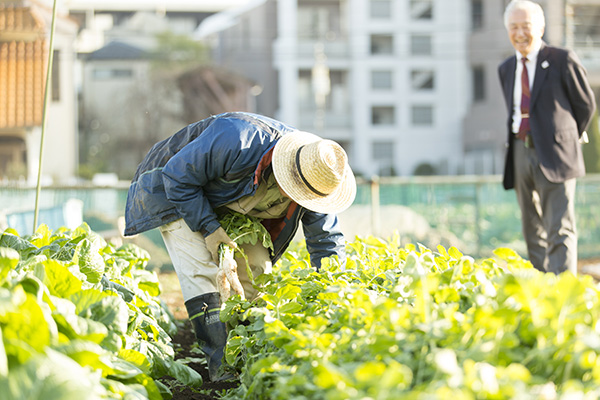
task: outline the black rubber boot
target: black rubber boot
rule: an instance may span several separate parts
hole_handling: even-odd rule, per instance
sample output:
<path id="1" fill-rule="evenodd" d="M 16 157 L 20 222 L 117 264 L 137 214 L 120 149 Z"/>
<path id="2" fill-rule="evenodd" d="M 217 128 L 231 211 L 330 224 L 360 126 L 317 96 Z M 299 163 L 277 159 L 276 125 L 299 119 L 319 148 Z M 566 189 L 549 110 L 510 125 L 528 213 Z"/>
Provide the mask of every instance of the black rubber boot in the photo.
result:
<path id="1" fill-rule="evenodd" d="M 215 292 L 201 295 L 184 302 L 194 329 L 195 334 L 201 349 L 205 355 L 208 365 L 209 377 L 212 382 L 227 380 L 234 377 L 230 374 L 223 375 L 219 370 L 221 366 L 227 339 L 226 325 L 219 319 L 220 307 L 220 298 L 219 293 Z"/>

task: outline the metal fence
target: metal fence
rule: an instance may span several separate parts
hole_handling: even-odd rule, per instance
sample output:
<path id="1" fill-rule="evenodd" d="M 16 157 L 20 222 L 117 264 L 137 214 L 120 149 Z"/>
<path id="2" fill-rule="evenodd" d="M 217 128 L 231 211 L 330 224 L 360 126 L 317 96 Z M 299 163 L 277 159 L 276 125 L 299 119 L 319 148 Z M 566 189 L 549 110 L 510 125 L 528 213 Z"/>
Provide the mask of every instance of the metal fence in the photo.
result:
<path id="1" fill-rule="evenodd" d="M 524 255 L 525 247 L 521 233 L 520 213 L 514 192 L 503 190 L 500 176 L 435 176 L 437 177 L 382 178 L 369 181 L 359 181 L 357 197 L 352 207 L 340 215 L 341 226 L 348 231 L 350 236 L 378 236 L 388 239 L 394 236 L 405 242 L 418 242 L 433 249 L 439 244 L 446 246 L 454 245 L 466 254 L 476 257 L 488 257 L 496 247 L 510 247 Z M 81 204 L 82 219 L 96 232 L 113 232 L 118 228 L 117 219 L 123 215 L 127 193 L 127 183 L 116 187 L 46 187 L 41 190 L 39 223 L 45 223 L 55 230 L 61 219 L 52 218 L 48 211 L 58 209 L 72 199 L 79 199 Z M 600 257 L 600 175 L 589 175 L 578 180 L 576 206 L 579 240 L 579 255 L 582 259 Z M 22 235 L 30 234 L 33 227 L 28 225 L 26 215 L 34 213 L 35 189 L 13 186 L 0 186 L 0 212 L 5 215 L 4 225 L 8 224 L 9 217 L 20 213 L 24 218 L 13 218 L 13 226 Z M 150 232 L 145 235 L 148 245 L 157 245 L 156 249 L 150 249 L 152 256 L 164 260 L 164 254 L 159 256 L 152 253 L 165 250 L 158 232 Z"/>

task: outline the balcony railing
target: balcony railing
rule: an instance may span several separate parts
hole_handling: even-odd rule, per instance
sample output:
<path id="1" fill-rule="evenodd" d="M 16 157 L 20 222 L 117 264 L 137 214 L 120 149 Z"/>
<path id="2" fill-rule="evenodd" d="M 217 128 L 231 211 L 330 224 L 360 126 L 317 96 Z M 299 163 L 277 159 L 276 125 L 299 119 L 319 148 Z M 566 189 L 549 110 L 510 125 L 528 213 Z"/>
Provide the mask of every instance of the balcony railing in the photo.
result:
<path id="1" fill-rule="evenodd" d="M 315 54 L 315 46 L 322 46 L 323 52 L 329 59 L 342 59 L 350 57 L 350 47 L 348 41 L 344 40 L 326 41 L 325 42 L 321 41 L 305 39 L 298 39 L 298 57 L 306 57 L 313 58 Z"/>

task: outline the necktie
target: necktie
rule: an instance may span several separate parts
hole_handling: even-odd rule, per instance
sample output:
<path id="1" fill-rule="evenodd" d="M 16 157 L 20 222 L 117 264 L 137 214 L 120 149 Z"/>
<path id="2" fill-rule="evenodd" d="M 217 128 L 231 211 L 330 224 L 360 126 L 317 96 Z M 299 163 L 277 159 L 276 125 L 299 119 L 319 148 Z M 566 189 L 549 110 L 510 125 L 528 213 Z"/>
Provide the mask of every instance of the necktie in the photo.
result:
<path id="1" fill-rule="evenodd" d="M 530 89 L 529 82 L 528 71 L 526 66 L 527 58 L 523 57 L 522 60 L 523 68 L 521 78 L 522 95 L 521 100 L 521 122 L 519 130 L 517 137 L 525 142 L 526 137 L 530 130 L 529 118 L 530 98 Z"/>

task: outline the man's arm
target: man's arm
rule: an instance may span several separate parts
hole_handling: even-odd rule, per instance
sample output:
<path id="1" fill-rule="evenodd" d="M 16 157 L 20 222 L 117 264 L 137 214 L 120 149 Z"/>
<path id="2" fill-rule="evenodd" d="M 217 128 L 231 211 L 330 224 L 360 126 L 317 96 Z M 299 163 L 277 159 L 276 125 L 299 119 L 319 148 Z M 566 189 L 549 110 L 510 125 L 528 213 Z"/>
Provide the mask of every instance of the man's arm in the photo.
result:
<path id="1" fill-rule="evenodd" d="M 338 220 L 336 215 L 330 214 L 324 214 L 307 211 L 302 218 L 303 228 L 307 249 L 310 255 L 311 264 L 318 270 L 321 265 L 321 259 L 337 255 L 340 262 L 345 265 L 346 256 L 345 247 L 346 241 L 340 229 Z"/>
<path id="2" fill-rule="evenodd" d="M 566 63 L 566 70 L 563 76 L 565 83 L 568 98 L 572 108 L 573 116 L 577 123 L 578 131 L 580 138 L 591 120 L 596 108 L 596 103 L 594 94 L 587 79 L 587 73 L 585 69 L 581 64 L 579 59 L 573 51 L 568 51 Z"/>

